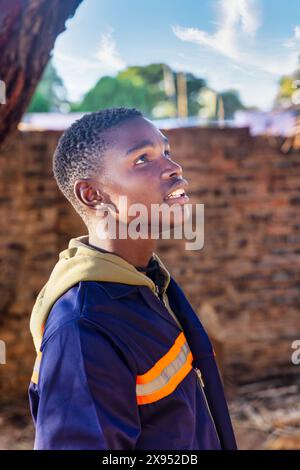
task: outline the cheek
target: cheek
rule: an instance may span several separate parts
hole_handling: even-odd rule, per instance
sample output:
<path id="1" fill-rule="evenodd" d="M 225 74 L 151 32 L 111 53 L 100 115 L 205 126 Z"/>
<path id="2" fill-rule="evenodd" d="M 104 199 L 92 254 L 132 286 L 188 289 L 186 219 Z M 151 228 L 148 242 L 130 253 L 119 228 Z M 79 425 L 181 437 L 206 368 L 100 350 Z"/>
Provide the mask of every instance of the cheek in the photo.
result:
<path id="1" fill-rule="evenodd" d="M 107 191 L 110 196 L 112 202 L 118 209 L 117 219 L 125 222 L 126 218 L 128 222 L 139 215 L 136 211 L 139 208 L 131 205 L 141 204 L 145 208 L 146 208 L 149 214 L 151 213 L 151 204 L 160 204 L 163 202 L 161 193 L 159 176 L 152 171 L 141 169 L 121 169 L 119 168 L 115 175 L 112 174 L 108 183 Z M 132 215 L 128 214 L 129 209 L 131 206 L 132 210 Z"/>
<path id="2" fill-rule="evenodd" d="M 149 172 L 141 171 L 135 171 L 129 170 L 126 172 L 124 172 L 122 178 L 115 187 L 115 191 L 114 192 L 116 196 L 121 195 L 127 197 L 128 204 L 141 203 L 147 204 L 147 203 L 151 202 L 151 196 L 159 192 L 155 189 L 154 181 L 152 177 Z"/>

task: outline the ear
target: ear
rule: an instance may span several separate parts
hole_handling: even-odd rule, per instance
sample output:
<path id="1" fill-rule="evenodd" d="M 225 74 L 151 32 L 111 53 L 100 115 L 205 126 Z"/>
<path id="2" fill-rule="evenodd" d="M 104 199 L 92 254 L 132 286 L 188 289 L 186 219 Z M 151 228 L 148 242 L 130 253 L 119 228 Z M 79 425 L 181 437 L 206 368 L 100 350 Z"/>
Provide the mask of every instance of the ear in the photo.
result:
<path id="1" fill-rule="evenodd" d="M 75 196 L 81 203 L 90 208 L 96 210 L 98 209 L 101 202 L 103 202 L 103 195 L 99 187 L 99 183 L 93 180 L 86 179 L 84 180 L 76 180 L 74 184 L 74 192 Z"/>

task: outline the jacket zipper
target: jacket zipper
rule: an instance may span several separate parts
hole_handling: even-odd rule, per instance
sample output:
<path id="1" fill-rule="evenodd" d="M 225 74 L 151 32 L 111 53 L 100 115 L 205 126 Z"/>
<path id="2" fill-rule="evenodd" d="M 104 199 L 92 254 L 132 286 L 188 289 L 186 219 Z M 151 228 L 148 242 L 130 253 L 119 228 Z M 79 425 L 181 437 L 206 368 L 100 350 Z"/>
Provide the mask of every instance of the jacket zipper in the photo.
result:
<path id="1" fill-rule="evenodd" d="M 197 376 L 197 382 L 198 386 L 201 390 L 202 394 L 206 404 L 207 409 L 209 413 L 212 423 L 213 423 L 216 435 L 218 438 L 218 439 L 220 443 L 219 437 L 214 420 L 211 413 L 209 405 L 207 400 L 206 395 L 203 389 L 205 385 L 204 384 L 204 383 L 201 372 L 197 367 L 192 368 L 195 372 Z"/>
<path id="2" fill-rule="evenodd" d="M 197 382 L 198 386 L 201 390 L 204 399 L 206 404 L 207 409 L 214 427 L 216 435 L 218 438 L 219 442 L 220 442 L 218 433 L 216 428 L 215 423 L 210 410 L 207 400 L 206 395 L 203 389 L 205 385 L 202 376 L 200 369 L 196 367 L 193 368 L 197 376 Z M 159 300 L 163 303 L 163 305 L 167 308 L 164 301 L 159 296 L 159 286 L 155 284 L 155 294 Z"/>
<path id="3" fill-rule="evenodd" d="M 158 285 L 155 284 L 155 294 L 159 301 L 162 302 L 165 307 L 166 307 L 166 305 L 163 299 L 163 295 L 161 299 L 159 295 L 160 290 Z"/>
<path id="4" fill-rule="evenodd" d="M 155 292 L 153 292 L 154 294 L 167 311 L 169 315 L 173 318 L 174 321 L 177 325 L 180 330 L 183 331 L 183 329 L 180 323 L 173 312 L 169 310 L 172 308 L 168 305 L 168 304 L 165 299 L 165 295 L 167 298 L 167 296 L 164 290 L 164 293 L 163 291 L 162 298 L 159 297 L 159 288 L 155 283 Z"/>
<path id="5" fill-rule="evenodd" d="M 194 370 L 196 373 L 198 378 L 201 385 L 201 389 L 205 388 L 204 387 L 204 383 L 201 372 L 198 368 L 195 367 Z"/>
<path id="6" fill-rule="evenodd" d="M 205 393 L 203 389 L 205 385 L 202 376 L 200 369 L 196 367 L 193 368 L 197 376 L 197 382 L 198 386 L 201 390 L 204 399 L 206 404 L 207 409 L 214 427 L 216 435 L 218 438 L 219 442 L 220 442 L 218 433 L 216 428 L 215 423 L 210 410 Z M 164 298 L 160 299 L 159 294 L 159 289 L 158 285 L 155 284 L 155 294 L 159 300 L 163 303 L 163 305 L 167 308 L 163 300 L 163 299 Z"/>

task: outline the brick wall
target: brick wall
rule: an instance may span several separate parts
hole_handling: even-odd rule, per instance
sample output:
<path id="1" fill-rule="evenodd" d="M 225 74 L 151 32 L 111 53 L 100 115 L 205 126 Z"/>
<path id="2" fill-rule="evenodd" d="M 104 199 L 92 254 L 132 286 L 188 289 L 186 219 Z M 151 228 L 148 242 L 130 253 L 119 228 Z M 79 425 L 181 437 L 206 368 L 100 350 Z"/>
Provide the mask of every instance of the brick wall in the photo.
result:
<path id="1" fill-rule="evenodd" d="M 164 131 L 169 138 L 174 159 L 182 165 L 185 178 L 189 180 L 190 203 L 200 202 L 205 204 L 205 247 L 199 251 L 188 251 L 184 249 L 185 242 L 180 240 L 160 240 L 158 246 L 158 252 L 174 277 L 180 284 L 208 330 L 215 344 L 220 366 L 227 382 L 235 384 L 261 379 L 280 374 L 298 373 L 300 369 L 291 363 L 291 341 L 300 338 L 299 303 L 300 249 L 300 153 L 281 154 L 275 140 L 272 145 L 262 137 L 250 137 L 247 129 L 203 129 L 191 128 Z M 20 132 L 0 151 L 0 211 L 1 217 L 0 240 L 0 339 L 6 342 L 6 365 L 0 365 L 0 400 L 4 402 L 26 395 L 35 355 L 29 329 L 29 316 L 37 294 L 47 279 L 57 259 L 58 252 L 66 247 L 69 238 L 86 233 L 85 227 L 77 215 L 61 195 L 52 176 L 51 160 L 60 132 Z"/>

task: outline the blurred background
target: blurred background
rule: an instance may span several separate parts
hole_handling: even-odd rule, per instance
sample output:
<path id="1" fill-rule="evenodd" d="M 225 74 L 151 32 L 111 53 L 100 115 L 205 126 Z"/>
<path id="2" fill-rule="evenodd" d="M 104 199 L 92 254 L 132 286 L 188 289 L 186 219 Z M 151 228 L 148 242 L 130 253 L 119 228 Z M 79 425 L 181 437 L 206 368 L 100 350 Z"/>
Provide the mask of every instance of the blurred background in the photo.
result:
<path id="1" fill-rule="evenodd" d="M 35 355 L 29 328 L 29 318 L 36 296 L 48 278 L 60 251 L 66 247 L 69 239 L 87 233 L 83 223 L 59 192 L 52 174 L 52 156 L 61 132 L 85 113 L 113 106 L 137 107 L 169 137 L 173 158 L 182 165 L 184 176 L 189 182 L 190 202 L 205 204 L 205 237 L 203 250 L 187 252 L 181 240 L 159 240 L 158 252 L 174 277 L 182 287 L 213 341 L 224 383 L 239 447 L 243 449 L 300 449 L 300 354 L 296 354 L 300 344 L 300 218 L 300 4 L 295 0 L 285 4 L 278 0 L 175 0 L 139 2 L 135 0 L 10 0 L 0 0 L 0 263 L 0 449 L 32 449 L 34 434 L 27 396 Z"/>

